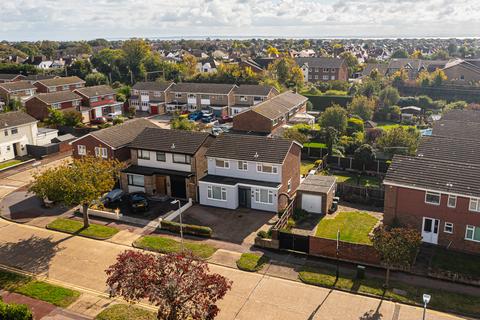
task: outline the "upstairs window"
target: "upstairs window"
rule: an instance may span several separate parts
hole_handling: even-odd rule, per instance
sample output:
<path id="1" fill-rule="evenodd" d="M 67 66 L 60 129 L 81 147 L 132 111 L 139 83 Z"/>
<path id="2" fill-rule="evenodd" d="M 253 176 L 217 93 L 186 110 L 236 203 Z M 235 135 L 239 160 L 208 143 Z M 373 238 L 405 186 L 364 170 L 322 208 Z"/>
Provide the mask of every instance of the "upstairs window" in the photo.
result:
<path id="1" fill-rule="evenodd" d="M 86 146 L 84 145 L 78 145 L 78 155 L 86 155 Z"/>
<path id="2" fill-rule="evenodd" d="M 63 85 L 63 90 L 69 90 L 70 86 L 69 88 L 69 85 Z"/>
<path id="3" fill-rule="evenodd" d="M 238 161 L 238 170 L 245 171 L 249 170 L 248 169 L 248 165 L 247 161 Z"/>
<path id="4" fill-rule="evenodd" d="M 277 166 L 270 165 L 259 163 L 257 165 L 257 171 L 260 172 L 266 173 L 275 174 L 279 171 L 278 170 Z"/>
<path id="5" fill-rule="evenodd" d="M 163 162 L 166 162 L 166 153 L 164 152 L 158 152 L 156 153 L 157 161 Z"/>
<path id="6" fill-rule="evenodd" d="M 150 160 L 150 152 L 146 150 L 137 150 L 137 153 L 138 159 L 149 160 Z"/>
<path id="7" fill-rule="evenodd" d="M 448 199 L 447 206 L 450 208 L 454 208 L 456 207 L 457 197 L 458 196 L 450 195 L 449 194 Z"/>
<path id="8" fill-rule="evenodd" d="M 190 164 L 191 162 L 191 157 L 189 155 L 181 154 L 173 154 L 173 162 L 175 163 Z"/>
<path id="9" fill-rule="evenodd" d="M 216 166 L 216 167 L 220 168 L 224 168 L 228 169 L 230 167 L 229 165 L 229 161 L 227 160 L 217 159 L 215 160 Z"/>
<path id="10" fill-rule="evenodd" d="M 18 128 L 14 127 L 16 128 L 12 128 L 11 130 L 11 134 L 13 135 L 18 133 Z"/>
<path id="11" fill-rule="evenodd" d="M 432 192 L 426 192 L 425 197 L 425 203 L 429 204 L 438 205 L 440 204 L 441 195 L 440 193 Z"/>
<path id="12" fill-rule="evenodd" d="M 480 199 L 476 198 L 471 198 L 470 201 L 469 206 L 469 210 L 472 211 L 476 212 L 480 212 Z"/>
<path id="13" fill-rule="evenodd" d="M 240 101 L 245 102 L 247 101 L 247 97 L 245 96 L 240 96 Z"/>
<path id="14" fill-rule="evenodd" d="M 181 98 L 182 96 L 182 94 L 180 93 L 175 93 L 175 98 Z"/>

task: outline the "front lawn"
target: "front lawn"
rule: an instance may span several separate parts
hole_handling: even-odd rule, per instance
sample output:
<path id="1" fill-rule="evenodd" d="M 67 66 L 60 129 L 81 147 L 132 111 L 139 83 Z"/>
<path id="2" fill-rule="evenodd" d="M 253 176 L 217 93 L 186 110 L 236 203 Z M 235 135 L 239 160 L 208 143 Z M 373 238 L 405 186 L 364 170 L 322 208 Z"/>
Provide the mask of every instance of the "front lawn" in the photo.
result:
<path id="1" fill-rule="evenodd" d="M 351 185 L 369 187 L 380 187 L 381 183 L 381 181 L 378 177 L 374 176 L 368 176 L 362 175 L 359 177 L 358 175 L 350 173 L 343 172 L 341 173 L 337 173 L 333 174 L 337 177 L 337 182 L 340 183 L 345 183 Z"/>
<path id="2" fill-rule="evenodd" d="M 130 305 L 121 304 L 117 304 L 109 307 L 104 310 L 95 317 L 95 320 L 129 320 L 133 319 L 138 320 L 157 320 L 156 314 L 152 312 Z"/>
<path id="3" fill-rule="evenodd" d="M 83 229 L 83 221 L 62 218 L 58 218 L 46 226 L 50 229 L 71 234 L 77 234 L 86 237 L 102 240 L 109 239 L 114 235 L 120 231 L 115 228 L 101 225 L 97 224 L 90 224 L 89 228 Z"/>
<path id="4" fill-rule="evenodd" d="M 20 163 L 23 161 L 19 160 L 10 160 L 8 161 L 7 161 L 0 163 L 0 170 Z"/>
<path id="5" fill-rule="evenodd" d="M 262 269 L 264 265 L 268 263 L 270 259 L 264 255 L 263 254 L 247 253 L 243 253 L 240 259 L 236 261 L 237 267 L 241 270 L 252 272 L 258 271 Z"/>
<path id="6" fill-rule="evenodd" d="M 353 243 L 367 244 L 371 244 L 371 240 L 369 234 L 377 223 L 378 219 L 367 213 L 361 212 L 340 212 L 333 218 L 324 217 L 317 226 L 317 228 L 315 236 L 321 238 L 336 239 L 337 235 L 337 230 L 340 230 L 340 240 Z"/>
<path id="7" fill-rule="evenodd" d="M 314 169 L 314 161 L 304 160 L 301 161 L 300 174 L 302 175 L 306 175 L 308 174 L 310 170 Z"/>
<path id="8" fill-rule="evenodd" d="M 431 268 L 435 271 L 448 271 L 463 275 L 468 277 L 470 276 L 480 280 L 480 256 L 476 255 L 472 255 L 459 252 L 452 251 L 440 248 L 437 248 L 435 252 L 431 261 Z"/>
<path id="9" fill-rule="evenodd" d="M 449 292 L 441 290 L 411 286 L 404 283 L 395 282 L 391 282 L 388 290 L 384 291 L 383 286 L 383 279 L 371 278 L 361 279 L 357 279 L 352 275 L 342 274 L 336 282 L 334 270 L 305 268 L 299 272 L 299 279 L 304 283 L 331 288 L 336 288 L 353 292 L 363 293 L 391 299 L 398 302 L 422 305 L 422 297 L 424 293 L 429 293 L 432 297 L 429 307 L 449 312 L 456 312 L 476 316 L 480 315 L 480 297 Z M 398 289 L 394 293 L 393 288 Z"/>
<path id="10" fill-rule="evenodd" d="M 54 285 L 41 281 L 37 281 L 29 277 L 11 272 L 0 270 L 0 289 L 18 293 L 32 298 L 44 301 L 63 308 L 67 307 L 75 301 L 80 296 L 79 292 L 69 289 Z"/>
<path id="11" fill-rule="evenodd" d="M 134 242 L 135 247 L 143 249 L 157 252 L 162 253 L 166 253 L 181 252 L 181 242 L 172 239 L 159 236 L 147 235 L 149 236 L 144 236 L 138 239 Z M 210 257 L 214 254 L 217 249 L 211 245 L 186 241 L 184 241 L 184 248 L 187 250 L 192 252 L 197 257 L 205 259 Z"/>

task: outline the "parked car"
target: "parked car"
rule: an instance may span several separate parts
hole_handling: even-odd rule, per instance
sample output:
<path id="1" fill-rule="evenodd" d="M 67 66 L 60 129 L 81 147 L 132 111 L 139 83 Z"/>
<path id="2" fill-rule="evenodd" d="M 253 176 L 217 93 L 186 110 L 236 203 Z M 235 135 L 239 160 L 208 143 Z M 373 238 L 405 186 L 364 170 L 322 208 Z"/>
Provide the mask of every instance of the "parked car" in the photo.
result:
<path id="1" fill-rule="evenodd" d="M 115 113 L 109 113 L 106 115 L 106 119 L 109 121 L 113 121 L 116 118 L 121 116 L 121 113 L 117 113 L 113 112 Z"/>
<path id="2" fill-rule="evenodd" d="M 222 116 L 219 120 L 220 123 L 222 124 L 226 123 L 233 122 L 233 118 L 227 115 L 226 116 Z"/>
<path id="3" fill-rule="evenodd" d="M 193 121 L 197 121 L 202 119 L 203 115 L 204 114 L 200 111 L 197 111 L 193 112 L 188 115 L 188 119 Z"/>
<path id="4" fill-rule="evenodd" d="M 101 116 L 102 117 L 97 117 L 91 120 L 90 121 L 91 124 L 103 124 L 107 123 L 107 119 L 105 117 Z"/>
<path id="5" fill-rule="evenodd" d="M 213 113 L 209 112 L 203 112 L 203 114 L 202 119 L 201 119 L 203 123 L 210 123 L 210 122 L 214 121 L 215 118 L 214 117 Z"/>
<path id="6" fill-rule="evenodd" d="M 128 196 L 129 204 L 131 208 L 134 212 L 141 211 L 145 211 L 149 208 L 149 203 L 146 194 L 142 192 L 137 192 L 133 193 L 130 193 Z"/>
<path id="7" fill-rule="evenodd" d="M 106 205 L 117 202 L 122 201 L 125 195 L 124 191 L 121 189 L 113 189 L 105 195 L 102 199 L 103 204 Z"/>

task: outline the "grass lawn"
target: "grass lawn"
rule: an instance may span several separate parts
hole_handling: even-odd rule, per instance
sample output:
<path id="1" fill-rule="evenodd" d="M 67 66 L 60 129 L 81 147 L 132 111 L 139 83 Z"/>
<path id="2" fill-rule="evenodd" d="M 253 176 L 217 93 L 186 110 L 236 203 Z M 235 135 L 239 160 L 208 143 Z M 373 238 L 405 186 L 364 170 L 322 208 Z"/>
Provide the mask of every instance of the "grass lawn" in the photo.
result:
<path id="1" fill-rule="evenodd" d="M 241 270 L 253 272 L 258 271 L 262 269 L 264 265 L 268 263 L 270 259 L 262 254 L 248 253 L 243 253 L 240 259 L 236 261 L 237 267 Z"/>
<path id="2" fill-rule="evenodd" d="M 337 182 L 341 182 L 346 183 L 352 185 L 358 185 L 358 178 L 356 174 L 344 173 L 343 171 L 342 173 L 338 173 L 333 174 L 337 177 Z M 380 179 L 378 177 L 372 176 L 360 176 L 359 184 L 360 186 L 369 187 L 380 187 L 381 183 Z"/>
<path id="3" fill-rule="evenodd" d="M 0 163 L 0 169 L 2 169 L 18 164 L 22 162 L 23 161 L 17 160 L 10 160 L 8 161 L 7 161 Z"/>
<path id="4" fill-rule="evenodd" d="M 303 145 L 303 146 L 307 148 L 309 147 L 312 148 L 325 148 L 326 150 L 327 146 L 325 143 L 313 142 L 308 142 Z"/>
<path id="5" fill-rule="evenodd" d="M 146 310 L 130 305 L 122 304 L 118 304 L 109 307 L 104 310 L 95 317 L 95 320 L 129 320 L 133 319 L 138 320 L 156 320 L 156 314 Z"/>
<path id="6" fill-rule="evenodd" d="M 404 125 L 393 122 L 385 122 L 379 121 L 381 122 L 377 122 L 377 127 L 386 130 L 390 130 L 394 128 L 401 127 L 402 127 L 405 129 L 412 128 L 416 127 L 412 125 Z"/>
<path id="7" fill-rule="evenodd" d="M 168 238 L 157 236 L 143 236 L 134 242 L 136 247 L 157 252 L 164 253 L 181 252 L 181 242 Z M 190 251 L 197 257 L 205 259 L 210 257 L 214 254 L 217 249 L 211 245 L 186 241 L 184 241 L 184 245 L 185 249 Z"/>
<path id="8" fill-rule="evenodd" d="M 324 218 L 318 224 L 315 236 L 323 238 L 336 239 L 337 235 L 337 230 L 340 230 L 340 240 L 354 243 L 371 244 L 369 234 L 378 221 L 378 219 L 364 212 L 340 212 L 334 219 Z"/>
<path id="9" fill-rule="evenodd" d="M 50 229 L 68 233 L 71 234 L 77 234 L 86 237 L 98 239 L 103 240 L 108 239 L 120 231 L 115 228 L 96 224 L 92 224 L 86 229 L 83 228 L 83 221 L 62 218 L 58 218 L 46 226 Z"/>
<path id="10" fill-rule="evenodd" d="M 301 161 L 300 174 L 303 175 L 307 175 L 311 169 L 312 170 L 314 167 L 314 161 L 304 160 Z"/>
<path id="11" fill-rule="evenodd" d="M 383 296 L 399 302 L 422 305 L 422 295 L 425 293 L 432 294 L 432 299 L 428 306 L 439 310 L 450 311 L 476 316 L 480 315 L 480 297 L 473 296 L 455 293 L 434 289 L 424 288 L 417 286 L 410 286 L 403 283 L 393 282 L 390 283 L 390 287 L 385 293 L 383 287 L 383 279 L 370 278 L 358 280 L 351 275 L 340 275 L 339 279 L 335 283 L 335 274 L 334 270 L 305 268 L 299 272 L 299 279 L 306 283 L 326 287 L 332 287 L 354 292 L 365 293 L 379 296 Z M 405 291 L 403 294 L 393 292 L 393 288 Z"/>
<path id="12" fill-rule="evenodd" d="M 7 271 L 0 270 L 0 289 L 18 293 L 32 298 L 44 301 L 63 308 L 67 307 L 75 301 L 80 296 L 79 292 L 44 282 L 34 280 L 28 277 Z"/>
<path id="13" fill-rule="evenodd" d="M 431 267 L 435 270 L 450 271 L 455 273 L 462 274 L 467 276 L 471 276 L 478 279 L 480 278 L 480 256 L 469 255 L 464 253 L 452 251 L 447 250 L 438 248 L 435 252 L 433 258 L 431 262 Z"/>

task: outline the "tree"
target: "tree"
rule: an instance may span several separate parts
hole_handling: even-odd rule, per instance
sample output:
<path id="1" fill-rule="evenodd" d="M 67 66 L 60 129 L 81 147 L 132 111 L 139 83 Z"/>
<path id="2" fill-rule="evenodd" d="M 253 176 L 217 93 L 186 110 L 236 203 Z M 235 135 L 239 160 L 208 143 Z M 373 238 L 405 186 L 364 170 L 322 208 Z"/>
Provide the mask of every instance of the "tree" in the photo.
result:
<path id="1" fill-rule="evenodd" d="M 382 262 L 386 268 L 385 288 L 389 286 L 390 269 L 393 267 L 407 268 L 412 265 L 421 243 L 421 235 L 417 230 L 409 228 L 393 228 L 389 230 L 382 227 L 379 227 L 374 230 L 372 240 L 373 246 L 379 254 Z"/>
<path id="2" fill-rule="evenodd" d="M 193 131 L 197 129 L 197 127 L 196 123 L 185 118 L 176 118 L 171 121 L 171 127 L 172 129 L 189 131 Z"/>
<path id="3" fill-rule="evenodd" d="M 333 127 L 322 127 L 322 133 L 327 146 L 328 152 L 329 155 L 333 155 L 333 147 L 338 143 L 339 139 L 339 132 Z"/>
<path id="4" fill-rule="evenodd" d="M 113 295 L 118 295 L 130 302 L 134 302 L 145 299 L 158 307 L 157 319 L 173 320 L 182 319 L 214 319 L 219 311 L 216 302 L 222 299 L 231 288 L 232 282 L 218 274 L 210 274 L 207 263 L 194 257 L 191 253 L 173 253 L 162 255 L 148 254 L 136 251 L 128 250 L 119 255 L 116 262 L 106 270 L 107 278 L 107 283 L 113 290 Z"/>
<path id="5" fill-rule="evenodd" d="M 419 50 L 415 50 L 410 56 L 410 58 L 415 59 L 422 59 L 423 57 L 423 55 L 421 51 Z"/>
<path id="6" fill-rule="evenodd" d="M 354 155 L 355 160 L 357 160 L 362 166 L 362 170 L 364 171 L 366 166 L 367 166 L 372 163 L 375 159 L 375 154 L 372 146 L 368 144 L 363 144 L 355 150 Z"/>
<path id="7" fill-rule="evenodd" d="M 391 58 L 408 58 L 409 56 L 408 52 L 404 49 L 398 49 L 392 54 Z"/>
<path id="8" fill-rule="evenodd" d="M 422 70 L 418 75 L 416 80 L 417 84 L 421 86 L 426 87 L 430 86 L 431 77 L 429 72 L 425 70 Z"/>
<path id="9" fill-rule="evenodd" d="M 68 75 L 73 76 L 77 76 L 83 79 L 90 73 L 92 72 L 92 65 L 90 61 L 86 59 L 81 59 L 74 62 L 73 62 L 71 66 L 67 66 L 67 71 Z"/>
<path id="10" fill-rule="evenodd" d="M 48 112 L 48 116 L 45 120 L 45 123 L 49 125 L 57 127 L 57 126 L 62 125 L 65 123 L 64 115 L 62 111 L 49 107 Z"/>
<path id="11" fill-rule="evenodd" d="M 67 164 L 50 168 L 39 174 L 34 174 L 34 181 L 30 187 L 29 190 L 42 199 L 51 201 L 61 203 L 67 206 L 82 205 L 83 209 L 84 228 L 89 228 L 88 208 L 92 203 L 114 187 L 123 165 L 116 160 L 110 160 L 88 156 L 80 159 L 76 159 L 69 165 Z"/>
<path id="12" fill-rule="evenodd" d="M 124 65 L 123 55 L 123 51 L 120 49 L 113 49 L 107 48 L 101 50 L 97 53 L 92 56 L 91 61 L 93 65 L 97 71 L 109 76 L 110 82 L 113 82 L 122 80 L 121 70 L 126 73 L 127 71 Z"/>
<path id="13" fill-rule="evenodd" d="M 392 76 L 392 84 L 395 86 L 403 85 L 409 78 L 407 70 L 406 70 L 403 68 L 394 73 Z"/>
<path id="14" fill-rule="evenodd" d="M 384 152 L 391 155 L 398 154 L 403 154 L 414 155 L 418 147 L 419 142 L 420 138 L 420 133 L 416 128 L 412 128 L 397 127 L 386 131 L 377 139 L 377 146 Z"/>
<path id="15" fill-rule="evenodd" d="M 197 65 L 197 61 L 196 57 L 191 54 L 184 54 L 182 58 L 186 70 L 187 76 L 193 76 L 196 72 Z"/>
<path id="16" fill-rule="evenodd" d="M 281 84 L 287 87 L 302 87 L 304 79 L 303 74 L 301 69 L 291 57 L 286 56 L 276 60 L 268 66 L 268 75 L 272 78 L 277 80 Z"/>
<path id="17" fill-rule="evenodd" d="M 383 107 L 389 107 L 394 105 L 399 101 L 400 97 L 398 90 L 393 87 L 389 86 L 380 91 L 379 96 L 380 102 Z"/>
<path id="18" fill-rule="evenodd" d="M 447 77 L 444 71 L 440 69 L 436 69 L 431 75 L 431 80 L 434 86 L 441 86 L 443 82 L 447 81 Z"/>
<path id="19" fill-rule="evenodd" d="M 284 130 L 283 135 L 284 138 L 288 139 L 293 140 L 303 145 L 304 143 L 308 142 L 308 137 L 305 133 L 301 132 L 298 128 L 292 127 L 293 128 L 288 128 Z"/>
<path id="20" fill-rule="evenodd" d="M 86 84 L 88 86 L 93 86 L 107 84 L 108 82 L 107 78 L 104 74 L 97 72 L 93 73 L 88 74 L 85 78 Z"/>
<path id="21" fill-rule="evenodd" d="M 368 97 L 362 96 L 355 96 L 352 100 L 348 105 L 347 109 L 349 113 L 359 116 L 361 119 L 366 120 L 371 120 L 376 106 L 376 104 L 375 100 L 367 98 Z"/>
<path id="22" fill-rule="evenodd" d="M 325 110 L 322 114 L 320 118 L 320 124 L 322 128 L 332 127 L 340 134 L 344 133 L 346 129 L 348 117 L 347 116 L 347 111 L 339 105 L 333 105 Z"/>
<path id="23" fill-rule="evenodd" d="M 275 57 L 279 57 L 280 55 L 280 53 L 278 49 L 274 47 L 270 46 L 266 49 L 266 51 L 269 57 L 273 56 Z"/>
<path id="24" fill-rule="evenodd" d="M 449 56 L 448 52 L 442 49 L 439 50 L 431 55 L 431 59 L 434 60 L 448 60 Z"/>
<path id="25" fill-rule="evenodd" d="M 71 110 L 63 113 L 64 123 L 66 126 L 70 126 L 74 127 L 80 125 L 82 122 L 83 118 L 81 113 L 77 111 L 73 110 Z"/>
<path id="26" fill-rule="evenodd" d="M 348 69 L 349 75 L 351 75 L 358 71 L 359 71 L 359 63 L 357 57 L 353 54 L 350 52 L 346 51 L 340 54 L 340 56 L 344 59 L 347 65 Z"/>
<path id="27" fill-rule="evenodd" d="M 140 39 L 132 39 L 124 42 L 122 46 L 122 49 L 124 53 L 124 60 L 127 67 L 133 79 L 140 79 L 144 77 L 145 69 L 144 65 L 144 61 L 150 53 L 150 48 L 148 44 L 144 40 Z"/>

